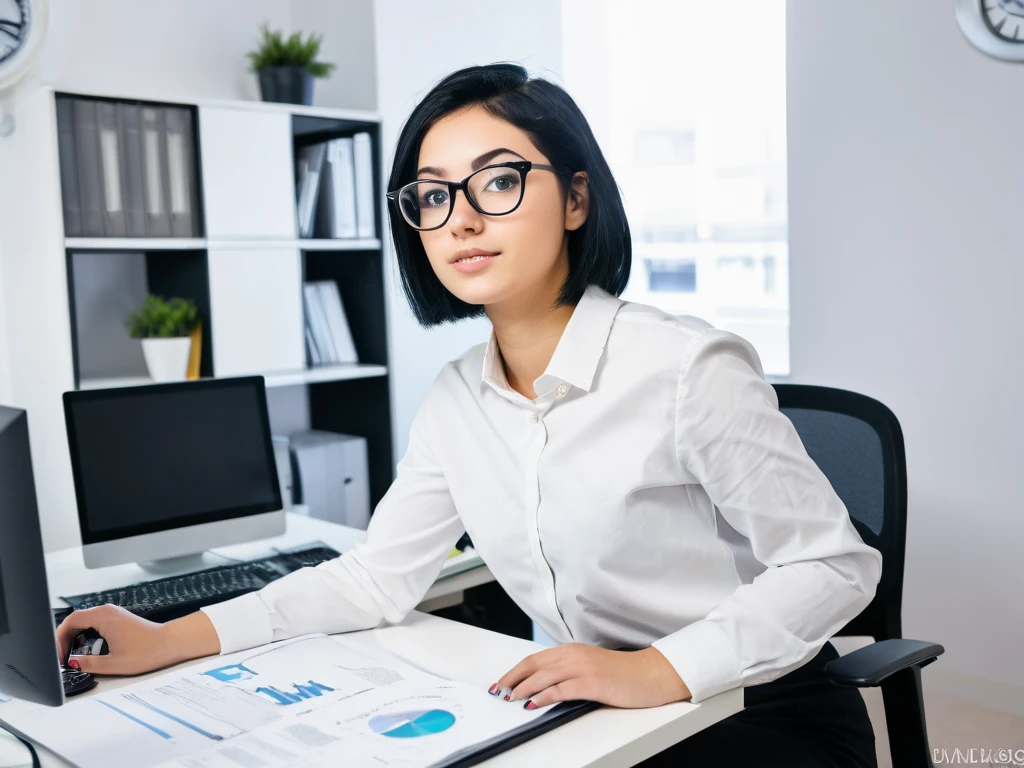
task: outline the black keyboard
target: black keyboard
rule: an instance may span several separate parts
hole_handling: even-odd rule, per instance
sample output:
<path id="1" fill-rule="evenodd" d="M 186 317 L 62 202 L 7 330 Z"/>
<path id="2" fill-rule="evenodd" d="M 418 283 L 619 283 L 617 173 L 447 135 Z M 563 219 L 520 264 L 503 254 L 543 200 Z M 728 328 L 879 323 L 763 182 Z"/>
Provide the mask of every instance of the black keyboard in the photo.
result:
<path id="1" fill-rule="evenodd" d="M 303 567 L 311 567 L 339 557 L 340 553 L 319 542 L 296 549 L 278 553 L 264 558 L 214 567 L 186 574 L 94 593 L 62 597 L 72 608 L 54 611 L 55 622 L 59 624 L 71 610 L 80 610 L 107 604 L 120 606 L 141 617 L 162 623 L 191 613 L 203 607 L 258 590 L 275 580 Z"/>

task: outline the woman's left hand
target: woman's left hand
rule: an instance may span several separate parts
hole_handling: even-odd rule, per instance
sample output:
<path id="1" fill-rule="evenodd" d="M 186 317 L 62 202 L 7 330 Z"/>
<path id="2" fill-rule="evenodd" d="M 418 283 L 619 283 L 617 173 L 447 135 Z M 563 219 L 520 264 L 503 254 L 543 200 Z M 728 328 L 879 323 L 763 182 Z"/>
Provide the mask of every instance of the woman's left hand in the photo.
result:
<path id="1" fill-rule="evenodd" d="M 578 643 L 571 643 L 543 650 L 527 657 L 497 681 L 489 692 L 511 701 L 525 700 L 525 708 L 532 709 L 567 700 L 591 700 L 622 708 L 647 708 L 690 698 L 690 691 L 666 658 L 654 647 L 633 651 L 616 651 Z"/>

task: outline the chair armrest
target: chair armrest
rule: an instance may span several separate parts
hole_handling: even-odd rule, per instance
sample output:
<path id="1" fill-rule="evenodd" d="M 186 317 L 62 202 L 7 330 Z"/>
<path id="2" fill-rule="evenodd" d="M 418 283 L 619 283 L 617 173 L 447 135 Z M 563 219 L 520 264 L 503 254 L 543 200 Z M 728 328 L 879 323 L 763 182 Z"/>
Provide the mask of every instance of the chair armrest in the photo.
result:
<path id="1" fill-rule="evenodd" d="M 904 639 L 890 639 L 872 644 L 827 663 L 825 667 L 825 673 L 830 682 L 840 686 L 857 687 L 876 687 L 893 674 L 909 667 L 917 666 L 921 668 L 928 665 L 944 652 L 943 646 L 923 641 Z"/>

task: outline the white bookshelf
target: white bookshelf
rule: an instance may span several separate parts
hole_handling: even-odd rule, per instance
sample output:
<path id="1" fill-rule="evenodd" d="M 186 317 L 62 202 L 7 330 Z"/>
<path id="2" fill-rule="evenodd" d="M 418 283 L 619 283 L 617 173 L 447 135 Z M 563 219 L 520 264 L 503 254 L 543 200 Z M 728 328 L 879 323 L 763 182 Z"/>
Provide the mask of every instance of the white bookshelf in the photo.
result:
<path id="1" fill-rule="evenodd" d="M 272 248 L 289 247 L 301 250 L 332 251 L 356 251 L 379 250 L 382 246 L 382 241 L 378 238 L 354 239 L 335 239 L 317 238 L 284 240 L 262 239 L 245 240 L 194 238 L 97 238 L 67 237 L 64 241 L 66 248 L 74 250 L 184 250 L 207 249 L 211 244 L 225 248 Z"/>
<path id="2" fill-rule="evenodd" d="M 72 250 L 138 250 L 142 251 L 159 250 L 193 250 L 206 248 L 207 241 L 203 238 L 98 238 L 68 237 L 63 240 L 66 248 Z"/>
<path id="3" fill-rule="evenodd" d="M 16 183 L 0 185 L 0 246 L 10 332 L 14 404 L 28 411 L 42 518 L 72 533 L 46 532 L 47 548 L 77 544 L 77 513 L 62 405 L 64 391 L 150 384 L 138 340 L 128 340 L 122 321 L 148 291 L 197 299 L 204 326 L 201 378 L 261 374 L 270 388 L 303 387 L 311 427 L 367 436 L 373 507 L 393 480 L 389 366 L 382 238 L 386 224 L 380 117 L 376 112 L 222 100 L 194 100 L 148 94 L 77 93 L 41 87 L 18 104 L 18 130 L 0 143 L 0 166 Z M 200 227 L 192 237 L 82 237 L 65 235 L 57 109 L 61 97 L 179 107 L 191 110 Z M 366 239 L 299 238 L 296 222 L 295 154 L 300 144 L 363 132 L 372 134 L 377 237 Z M 361 364 L 311 367 L 306 361 L 302 282 L 327 279 L 337 282 Z"/>
<path id="4" fill-rule="evenodd" d="M 384 366 L 351 364 L 347 365 L 323 366 L 307 369 L 263 374 L 267 387 L 282 387 L 302 385 L 313 383 L 339 381 L 386 376 L 389 370 Z M 84 390 L 102 389 L 150 385 L 154 383 L 149 377 L 119 377 L 121 378 L 85 379 L 80 382 L 79 389 Z"/>

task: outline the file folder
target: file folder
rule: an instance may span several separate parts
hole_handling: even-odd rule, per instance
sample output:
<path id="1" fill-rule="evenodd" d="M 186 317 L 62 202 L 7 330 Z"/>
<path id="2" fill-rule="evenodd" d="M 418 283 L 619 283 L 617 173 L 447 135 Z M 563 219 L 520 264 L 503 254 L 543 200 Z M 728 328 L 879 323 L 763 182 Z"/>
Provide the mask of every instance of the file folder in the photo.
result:
<path id="1" fill-rule="evenodd" d="M 297 218 L 300 238 L 313 237 L 314 217 L 320 184 L 320 177 L 326 149 L 326 143 L 320 143 L 303 147 L 299 152 L 296 165 L 297 177 Z"/>
<path id="2" fill-rule="evenodd" d="M 169 209 L 169 188 L 167 176 L 166 128 L 163 109 L 144 106 L 141 110 L 141 124 L 144 179 L 144 194 L 147 237 L 171 237 L 171 225 Z"/>
<path id="3" fill-rule="evenodd" d="M 86 237 L 103 237 L 105 232 L 98 150 L 99 149 L 96 101 L 76 99 L 74 105 L 76 144 L 79 184 L 79 197 L 82 220 L 82 235 Z"/>
<path id="4" fill-rule="evenodd" d="M 60 175 L 65 237 L 77 237 L 82 235 L 82 220 L 77 163 L 74 100 L 58 96 L 56 103 Z"/>
<path id="5" fill-rule="evenodd" d="M 326 312 L 318 286 L 314 283 L 307 282 L 303 286 L 303 293 L 305 309 L 305 316 L 307 327 L 311 330 L 315 348 L 320 364 L 335 364 L 340 362 L 337 358 Z"/>
<path id="6" fill-rule="evenodd" d="M 314 283 L 319 291 L 334 352 L 333 356 L 336 363 L 349 364 L 357 364 L 359 361 L 350 327 L 344 309 L 337 283 L 331 279 Z"/>
<path id="7" fill-rule="evenodd" d="M 104 234 L 108 237 L 123 237 L 127 234 L 124 204 L 124 173 L 116 107 L 112 102 L 100 101 L 96 103 L 99 145 L 101 186 L 103 194 Z"/>
<path id="8" fill-rule="evenodd" d="M 317 229 L 326 236 L 335 239 L 353 238 L 357 237 L 355 186 L 355 174 L 353 152 L 353 138 L 348 137 L 335 139 L 328 143 L 321 179 L 321 191 L 319 204 Z"/>
<path id="9" fill-rule="evenodd" d="M 440 761 L 433 763 L 429 768 L 467 768 L 478 764 L 602 706 L 599 702 L 579 700 L 556 703 L 549 711 L 530 722 L 506 732 L 492 739 L 455 752 Z"/>
<path id="10" fill-rule="evenodd" d="M 183 108 L 166 108 L 165 113 L 167 137 L 167 155 L 169 182 L 169 204 L 172 235 L 176 237 L 194 237 L 198 235 L 196 208 L 194 204 L 195 181 L 193 148 L 194 144 L 191 111 Z"/>
<path id="11" fill-rule="evenodd" d="M 353 135 L 354 162 L 356 181 L 357 238 L 376 238 L 375 219 L 373 165 L 371 136 L 367 131 Z"/>
<path id="12" fill-rule="evenodd" d="M 124 196 L 127 236 L 142 238 L 147 237 L 144 192 L 144 175 L 141 136 L 141 108 L 137 105 L 120 103 L 117 110 L 125 177 Z"/>

